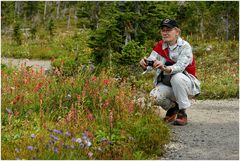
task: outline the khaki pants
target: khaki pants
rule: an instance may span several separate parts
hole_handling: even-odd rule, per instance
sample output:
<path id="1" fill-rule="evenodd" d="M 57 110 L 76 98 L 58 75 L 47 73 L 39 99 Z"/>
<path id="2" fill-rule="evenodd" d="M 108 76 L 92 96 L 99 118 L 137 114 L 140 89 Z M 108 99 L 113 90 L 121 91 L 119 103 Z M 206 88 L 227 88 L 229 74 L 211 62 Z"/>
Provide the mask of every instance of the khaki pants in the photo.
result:
<path id="1" fill-rule="evenodd" d="M 184 74 L 182 73 L 178 73 L 173 75 L 170 82 L 171 82 L 172 87 L 167 86 L 160 82 L 150 93 L 150 97 L 152 98 L 154 104 L 159 105 L 164 109 L 167 110 L 175 106 L 174 100 L 175 101 L 178 103 L 179 107 L 179 109 L 185 109 L 189 107 L 190 107 L 191 104 L 189 98 L 193 97 L 191 94 L 192 88 L 192 84 L 191 80 Z"/>

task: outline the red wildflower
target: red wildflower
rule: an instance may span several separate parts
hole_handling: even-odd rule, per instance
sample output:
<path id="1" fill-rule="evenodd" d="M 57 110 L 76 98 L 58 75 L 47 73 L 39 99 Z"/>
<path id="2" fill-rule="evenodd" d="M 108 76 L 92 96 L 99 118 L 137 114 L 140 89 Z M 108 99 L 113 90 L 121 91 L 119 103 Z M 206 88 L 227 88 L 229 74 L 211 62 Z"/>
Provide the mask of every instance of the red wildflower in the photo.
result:
<path id="1" fill-rule="evenodd" d="M 93 76 L 92 79 L 93 82 L 96 81 L 97 77 L 95 76 Z"/>
<path id="2" fill-rule="evenodd" d="M 12 102 L 12 104 L 15 104 L 20 100 L 21 96 L 19 95 L 17 95 Z"/>
<path id="3" fill-rule="evenodd" d="M 85 133 L 87 136 L 88 137 L 92 139 L 94 138 L 94 135 L 91 133 L 93 132 L 91 132 L 87 129 L 86 128 Z"/>
<path id="4" fill-rule="evenodd" d="M 64 63 L 64 60 L 61 60 L 61 65 L 65 64 Z"/>
<path id="5" fill-rule="evenodd" d="M 94 117 L 92 113 L 90 111 L 87 116 L 88 120 L 93 121 L 94 119 Z"/>
<path id="6" fill-rule="evenodd" d="M 79 95 L 77 95 L 77 100 L 80 101 L 81 96 Z"/>
<path id="7" fill-rule="evenodd" d="M 79 95 L 77 95 L 77 105 L 80 106 L 81 98 L 81 96 Z"/>
<path id="8" fill-rule="evenodd" d="M 85 90 L 88 86 L 89 84 L 89 81 L 87 79 L 84 85 Z"/>
<path id="9" fill-rule="evenodd" d="M 20 95 L 17 95 L 15 99 L 17 100 L 15 101 L 19 101 L 21 97 Z"/>
<path id="10" fill-rule="evenodd" d="M 40 74 L 41 76 L 44 72 L 44 70 L 42 66 L 40 69 Z"/>
<path id="11" fill-rule="evenodd" d="M 109 83 L 109 80 L 107 79 L 106 78 L 103 82 L 105 86 L 106 84 L 106 87 Z"/>
<path id="12" fill-rule="evenodd" d="M 109 114 L 110 129 L 111 128 L 113 128 L 113 111 L 111 110 Z"/>
<path id="13" fill-rule="evenodd" d="M 82 97 L 85 97 L 86 93 L 86 91 L 84 89 L 82 92 Z"/>
<path id="14" fill-rule="evenodd" d="M 17 117 L 19 116 L 20 112 L 16 111 L 15 113 L 14 111 L 14 116 Z"/>
<path id="15" fill-rule="evenodd" d="M 40 105 L 42 105 L 43 101 L 43 99 L 41 98 L 38 100 L 40 101 Z"/>
<path id="16" fill-rule="evenodd" d="M 134 102 L 132 102 L 134 101 L 130 102 L 128 107 L 128 111 L 130 114 L 134 112 Z"/>
<path id="17" fill-rule="evenodd" d="M 103 105 L 103 108 L 105 108 L 109 106 L 110 102 L 108 99 L 106 100 L 105 101 Z"/>
<path id="18" fill-rule="evenodd" d="M 44 85 L 42 84 L 44 83 L 40 82 L 35 86 L 34 91 L 35 92 L 36 92 Z"/>

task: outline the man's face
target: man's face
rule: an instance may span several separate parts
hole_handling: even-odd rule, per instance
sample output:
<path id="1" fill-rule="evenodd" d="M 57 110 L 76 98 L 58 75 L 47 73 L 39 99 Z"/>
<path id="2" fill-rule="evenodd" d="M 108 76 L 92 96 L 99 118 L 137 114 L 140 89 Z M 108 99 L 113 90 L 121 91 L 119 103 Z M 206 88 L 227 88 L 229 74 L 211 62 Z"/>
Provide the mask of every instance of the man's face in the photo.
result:
<path id="1" fill-rule="evenodd" d="M 161 28 L 161 32 L 163 41 L 165 42 L 169 42 L 176 41 L 177 38 L 175 37 L 178 35 L 178 31 L 174 28 L 170 28 L 165 26 Z"/>

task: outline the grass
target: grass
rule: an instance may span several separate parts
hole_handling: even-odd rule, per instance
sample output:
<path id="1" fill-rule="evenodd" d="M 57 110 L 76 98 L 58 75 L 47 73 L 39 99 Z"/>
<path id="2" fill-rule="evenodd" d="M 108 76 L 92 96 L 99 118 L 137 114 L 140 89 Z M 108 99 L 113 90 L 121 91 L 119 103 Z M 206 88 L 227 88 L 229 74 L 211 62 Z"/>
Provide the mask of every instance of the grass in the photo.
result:
<path id="1" fill-rule="evenodd" d="M 110 77 L 104 72 L 97 76 L 91 71 L 80 73 L 73 77 L 69 77 L 53 75 L 44 75 L 42 70 L 37 71 L 27 68 L 23 65 L 19 70 L 2 66 L 2 104 L 1 108 L 2 126 L 2 159 L 10 160 L 15 159 L 93 159 L 155 159 L 164 153 L 164 145 L 169 142 L 169 129 L 155 113 L 153 108 L 143 107 L 138 104 L 134 101 L 137 96 L 137 89 L 131 87 L 129 83 L 124 81 L 120 82 Z"/>
<path id="2" fill-rule="evenodd" d="M 239 41 L 229 41 L 225 42 L 213 41 L 202 43 L 197 45 L 193 43 L 197 49 L 194 53 L 197 59 L 197 75 L 201 81 L 201 94 L 198 99 L 218 99 L 235 98 L 239 97 L 239 48 L 238 50 L 239 45 Z M 210 47 L 210 50 L 206 49 Z"/>
<path id="3" fill-rule="evenodd" d="M 61 32 L 63 31 L 57 31 L 53 37 L 49 37 L 47 33 L 43 31 L 39 31 L 39 33 L 34 40 L 26 37 L 21 38 L 23 42 L 20 46 L 15 43 L 9 36 L 2 36 L 2 41 L 1 46 L 2 44 L 1 52 L 2 50 L 2 56 L 7 57 L 21 58 L 36 59 L 55 59 L 59 57 L 79 55 L 83 54 L 83 58 L 87 56 L 91 53 L 91 49 L 87 47 L 87 45 L 88 35 L 89 31 L 72 30 L 70 31 Z"/>

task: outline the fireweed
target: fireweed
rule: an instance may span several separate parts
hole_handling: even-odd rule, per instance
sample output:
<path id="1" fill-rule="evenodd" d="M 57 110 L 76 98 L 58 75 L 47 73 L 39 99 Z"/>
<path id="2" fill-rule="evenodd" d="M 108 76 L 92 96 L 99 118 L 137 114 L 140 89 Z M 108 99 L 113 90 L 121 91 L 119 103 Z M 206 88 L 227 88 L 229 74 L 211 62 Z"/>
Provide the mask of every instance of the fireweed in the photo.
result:
<path id="1" fill-rule="evenodd" d="M 13 70 L 7 73 L 2 69 L 2 77 L 2 159 L 105 159 L 155 159 L 164 153 L 164 144 L 169 143 L 169 131 L 167 127 L 155 113 L 153 108 L 146 108 L 138 105 L 134 102 L 138 96 L 137 89 L 125 80 L 117 80 L 108 76 L 104 71 L 97 76 L 91 72 L 85 71 L 80 73 L 73 77 L 66 77 L 62 74 L 58 75 L 44 75 L 43 70 L 36 71 L 23 65 L 19 70 Z"/>

